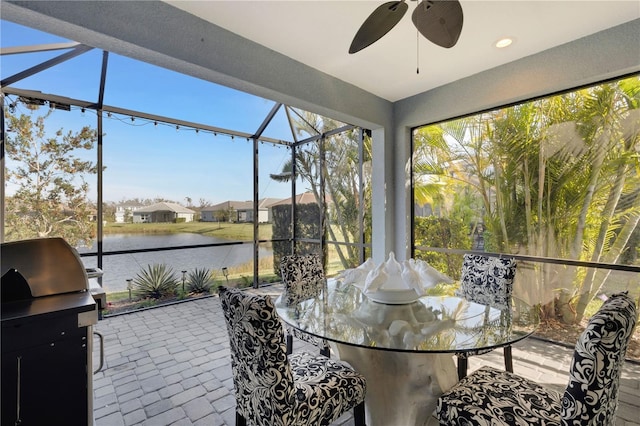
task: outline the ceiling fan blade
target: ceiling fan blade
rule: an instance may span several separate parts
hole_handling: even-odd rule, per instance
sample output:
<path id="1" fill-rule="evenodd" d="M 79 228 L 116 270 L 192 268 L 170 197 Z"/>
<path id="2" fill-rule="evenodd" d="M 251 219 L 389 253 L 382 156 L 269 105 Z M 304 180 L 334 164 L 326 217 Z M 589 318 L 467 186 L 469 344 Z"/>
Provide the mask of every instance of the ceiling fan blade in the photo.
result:
<path id="1" fill-rule="evenodd" d="M 457 42 L 462 30 L 463 24 L 463 12 L 459 0 L 423 0 L 416 8 L 412 15 L 412 21 L 420 33 L 431 42 L 442 47 L 449 48 L 453 47 Z"/>
<path id="2" fill-rule="evenodd" d="M 393 1 L 387 2 L 376 8 L 372 14 L 366 19 L 356 34 L 349 49 L 350 54 L 356 53 L 372 44 L 381 38 L 391 30 L 402 18 L 408 9 L 408 5 L 403 1 Z"/>

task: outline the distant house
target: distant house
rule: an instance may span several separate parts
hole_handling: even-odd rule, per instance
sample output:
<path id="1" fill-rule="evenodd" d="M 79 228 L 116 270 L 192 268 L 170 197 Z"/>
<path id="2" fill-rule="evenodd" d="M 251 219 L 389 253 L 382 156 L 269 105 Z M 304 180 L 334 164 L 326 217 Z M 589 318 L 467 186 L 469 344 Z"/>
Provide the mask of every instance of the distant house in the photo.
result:
<path id="1" fill-rule="evenodd" d="M 132 212 L 145 206 L 141 203 L 137 202 L 123 202 L 125 203 L 120 203 L 115 206 L 115 223 L 123 223 L 127 222 L 127 218 L 133 218 L 132 217 Z M 130 219 L 129 222 L 132 220 Z"/>
<path id="2" fill-rule="evenodd" d="M 212 206 L 201 208 L 201 221 L 210 222 L 216 222 L 222 220 L 230 222 L 245 223 L 254 223 L 253 201 L 226 201 L 225 202 Z M 274 203 L 280 201 L 280 199 L 270 198 L 259 200 L 258 209 L 258 223 L 270 222 L 271 219 L 270 208 Z"/>
<path id="3" fill-rule="evenodd" d="M 216 222 L 220 221 L 233 222 L 251 222 L 253 218 L 253 203 L 250 201 L 227 201 L 211 206 L 205 207 L 201 209 L 201 221 L 208 222 Z"/>
<path id="4" fill-rule="evenodd" d="M 295 201 L 296 205 L 306 204 L 317 203 L 315 196 L 312 192 L 304 192 L 295 196 Z M 272 204 L 271 206 L 282 205 L 291 205 L 292 201 L 291 197 Z M 329 207 L 332 203 L 330 196 L 325 196 L 325 201 Z"/>
<path id="5" fill-rule="evenodd" d="M 175 203 L 161 202 L 148 206 L 139 208 L 132 212 L 134 223 L 166 223 L 175 222 L 180 219 L 184 219 L 185 222 L 189 222 L 193 221 L 196 212 L 192 210 Z"/>
<path id="6" fill-rule="evenodd" d="M 279 198 L 264 198 L 259 200 L 258 209 L 259 219 L 259 223 L 272 222 L 272 211 L 271 207 L 275 204 L 283 200 Z"/>
<path id="7" fill-rule="evenodd" d="M 279 211 L 280 215 L 285 214 L 286 211 L 291 209 L 293 200 L 299 211 L 307 212 L 311 215 L 302 220 L 309 222 L 309 221 L 313 222 L 313 216 L 316 211 L 314 205 L 318 208 L 317 212 L 319 213 L 320 206 L 318 204 L 315 194 L 312 192 L 305 192 L 296 195 L 294 199 L 290 198 L 284 199 L 271 205 L 271 213 L 274 209 Z M 335 206 L 330 196 L 326 195 L 325 198 L 325 203 L 324 207 L 329 215 L 334 214 Z"/>

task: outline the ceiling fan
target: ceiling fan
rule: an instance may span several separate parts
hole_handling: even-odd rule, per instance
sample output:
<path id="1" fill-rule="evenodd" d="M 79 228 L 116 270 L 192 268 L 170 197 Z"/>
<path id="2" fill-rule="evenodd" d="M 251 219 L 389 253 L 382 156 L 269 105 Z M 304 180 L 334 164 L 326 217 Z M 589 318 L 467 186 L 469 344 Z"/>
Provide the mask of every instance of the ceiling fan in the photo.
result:
<path id="1" fill-rule="evenodd" d="M 427 39 L 437 45 L 447 48 L 453 47 L 457 42 L 463 26 L 463 12 L 459 0 L 421 0 L 412 14 L 412 20 L 418 31 Z M 399 1 L 389 1 L 376 8 L 373 12 L 364 22 L 356 34 L 350 46 L 349 53 L 353 54 L 369 46 L 384 36 L 402 19 L 408 8 L 406 0 Z"/>

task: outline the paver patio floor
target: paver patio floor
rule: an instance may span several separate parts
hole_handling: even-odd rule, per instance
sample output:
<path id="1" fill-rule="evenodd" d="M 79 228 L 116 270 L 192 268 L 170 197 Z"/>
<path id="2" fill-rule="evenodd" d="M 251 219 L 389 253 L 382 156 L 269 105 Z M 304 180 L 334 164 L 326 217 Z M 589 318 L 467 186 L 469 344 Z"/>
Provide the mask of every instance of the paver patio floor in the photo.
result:
<path id="1" fill-rule="evenodd" d="M 103 369 L 94 375 L 94 416 L 96 426 L 142 425 L 155 426 L 178 425 L 221 426 L 235 424 L 235 404 L 228 341 L 219 297 L 210 297 L 103 319 L 93 328 L 104 336 L 105 358 Z M 514 370 L 519 374 L 560 390 L 565 387 L 572 349 L 531 338 L 513 346 Z M 620 390 L 617 426 L 640 426 L 640 364 L 626 362 Z M 471 371 L 485 364 L 503 368 L 502 350 L 471 358 L 469 367 Z M 332 426 L 352 425 L 351 415 L 347 414 Z M 278 286 L 260 288 L 260 292 L 277 295 L 279 291 Z M 94 369 L 98 366 L 97 356 L 99 349 L 94 347 Z M 297 343 L 293 350 L 306 349 L 303 344 Z"/>

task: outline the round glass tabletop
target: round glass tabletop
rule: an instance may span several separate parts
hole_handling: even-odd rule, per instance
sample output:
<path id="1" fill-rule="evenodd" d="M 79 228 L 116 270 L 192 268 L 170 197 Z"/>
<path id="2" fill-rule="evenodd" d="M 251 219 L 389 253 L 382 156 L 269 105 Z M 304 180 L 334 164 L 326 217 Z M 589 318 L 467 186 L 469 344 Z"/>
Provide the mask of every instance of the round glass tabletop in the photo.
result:
<path id="1" fill-rule="evenodd" d="M 286 306 L 283 297 L 279 297 L 276 303 L 278 313 L 286 323 L 306 333 L 338 343 L 381 350 L 440 353 L 474 351 L 505 346 L 525 338 L 534 332 L 539 323 L 537 310 L 516 298 L 512 299 L 511 310 L 501 310 L 453 296 L 423 296 L 409 303 L 380 303 L 368 297 L 356 286 L 329 278 L 318 297 L 304 300 Z"/>

